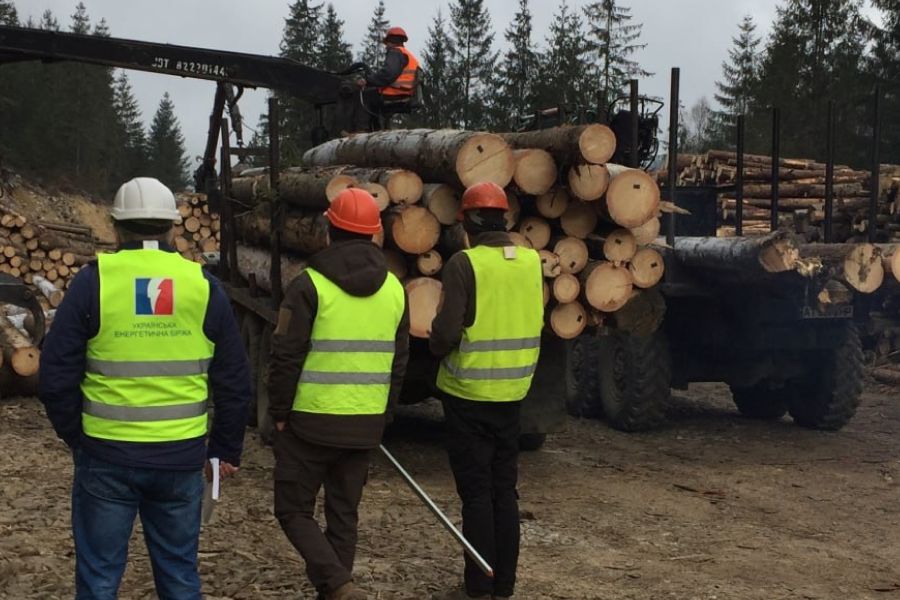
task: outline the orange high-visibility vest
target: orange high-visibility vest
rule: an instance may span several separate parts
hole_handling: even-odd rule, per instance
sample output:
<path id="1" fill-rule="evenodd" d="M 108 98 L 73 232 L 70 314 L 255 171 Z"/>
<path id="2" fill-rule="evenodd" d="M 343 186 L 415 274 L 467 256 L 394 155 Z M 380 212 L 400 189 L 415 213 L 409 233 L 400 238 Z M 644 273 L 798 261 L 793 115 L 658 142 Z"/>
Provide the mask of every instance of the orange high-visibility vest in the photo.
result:
<path id="1" fill-rule="evenodd" d="M 415 93 L 416 75 L 419 68 L 419 62 L 411 52 L 404 47 L 401 46 L 396 48 L 407 57 L 408 61 L 406 66 L 403 70 L 398 78 L 388 86 L 380 88 L 379 93 L 385 96 L 411 96 Z"/>

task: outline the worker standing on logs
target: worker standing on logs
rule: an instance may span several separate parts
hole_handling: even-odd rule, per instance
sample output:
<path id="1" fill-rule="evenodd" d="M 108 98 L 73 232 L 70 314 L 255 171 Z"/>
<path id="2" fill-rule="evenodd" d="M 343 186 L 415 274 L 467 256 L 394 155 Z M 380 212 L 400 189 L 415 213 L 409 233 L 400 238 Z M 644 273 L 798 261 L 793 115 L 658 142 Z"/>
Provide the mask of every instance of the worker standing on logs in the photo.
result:
<path id="1" fill-rule="evenodd" d="M 520 402 L 529 390 L 538 359 L 543 316 L 541 259 L 536 251 L 515 246 L 506 232 L 504 212 L 509 208 L 505 191 L 494 183 L 479 183 L 468 188 L 462 196 L 462 224 L 470 240 L 470 248 L 454 255 L 444 268 L 443 283 L 444 299 L 431 327 L 430 344 L 431 352 L 442 360 L 436 382 L 441 394 L 447 428 L 449 458 L 462 504 L 463 534 L 494 569 L 494 580 L 485 575 L 469 557 L 465 557 L 464 588 L 452 591 L 442 599 L 486 598 L 503 599 L 513 596 L 519 549 L 519 521 L 517 485 L 518 440 L 520 433 Z"/>
<path id="2" fill-rule="evenodd" d="M 419 63 L 415 56 L 404 45 L 408 38 L 404 29 L 400 27 L 391 27 L 386 33 L 383 41 L 386 47 L 385 61 L 381 69 L 358 80 L 358 85 L 364 88 L 364 97 L 365 103 L 369 110 L 379 114 L 386 101 L 398 101 L 411 98 L 415 93 L 418 75 Z"/>
<path id="3" fill-rule="evenodd" d="M 367 476 L 371 450 L 377 448 L 399 394 L 407 364 L 409 317 L 405 291 L 397 278 L 389 272 L 383 255 L 371 238 L 382 230 L 380 212 L 374 198 L 364 190 L 350 187 L 337 195 L 327 211 L 330 245 L 310 258 L 308 267 L 288 286 L 273 336 L 269 373 L 270 413 L 275 424 L 274 512 L 285 534 L 305 560 L 307 575 L 321 597 L 327 600 L 364 600 L 369 596 L 353 584 L 352 574 L 357 540 L 358 507 Z M 324 484 L 327 527 L 324 534 L 314 517 L 317 494 Z"/>
<path id="4" fill-rule="evenodd" d="M 220 476 L 232 475 L 239 467 L 251 388 L 248 363 L 228 298 L 217 281 L 204 273 L 200 265 L 180 257 L 172 247 L 174 221 L 179 218 L 173 193 L 155 178 L 136 178 L 119 187 L 112 211 L 119 251 L 101 255 L 78 273 L 60 305 L 43 348 L 40 369 L 39 396 L 59 437 L 74 451 L 75 469 L 72 498 L 72 523 L 76 557 L 76 598 L 115 599 L 126 564 L 129 543 L 136 516 L 140 515 L 158 594 L 160 598 L 201 599 L 201 583 L 197 569 L 204 467 L 211 478 L 209 458 L 219 458 Z M 210 393 L 215 407 L 208 450 L 206 444 Z"/>

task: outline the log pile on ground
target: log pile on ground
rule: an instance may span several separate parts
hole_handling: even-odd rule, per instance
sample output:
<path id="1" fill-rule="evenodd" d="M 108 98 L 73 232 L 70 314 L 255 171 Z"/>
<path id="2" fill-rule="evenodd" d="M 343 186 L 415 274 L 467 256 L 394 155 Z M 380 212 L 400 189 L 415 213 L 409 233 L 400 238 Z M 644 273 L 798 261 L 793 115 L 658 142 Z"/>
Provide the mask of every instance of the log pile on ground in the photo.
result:
<path id="1" fill-rule="evenodd" d="M 219 251 L 220 237 L 220 222 L 219 215 L 211 212 L 205 195 L 200 194 L 181 193 L 177 195 L 178 202 L 177 206 L 181 219 L 175 226 L 175 249 L 186 259 L 199 262 L 202 258 L 202 253 Z"/>
<path id="2" fill-rule="evenodd" d="M 810 241 L 822 240 L 822 227 L 825 217 L 825 198 L 826 164 L 809 159 L 781 158 L 779 162 L 778 208 L 780 225 L 804 235 Z M 867 242 L 871 177 L 870 171 L 853 169 L 845 165 L 835 165 L 833 185 L 834 205 L 834 237 L 839 242 Z M 769 232 L 772 200 L 772 160 L 769 156 L 745 154 L 744 159 L 744 205 L 743 212 L 744 234 L 749 235 Z M 705 185 L 732 186 L 736 183 L 737 159 L 735 152 L 716 150 L 691 156 L 689 161 L 680 163 L 677 181 L 682 186 Z M 881 243 L 900 242 L 900 165 L 881 165 L 877 219 L 877 241 Z M 720 235 L 733 235 L 737 202 L 734 190 L 730 189 L 719 194 Z"/>
<path id="3" fill-rule="evenodd" d="M 383 212 L 384 236 L 376 241 L 382 246 L 390 269 L 405 283 L 410 297 L 414 336 L 425 337 L 441 296 L 440 270 L 452 254 L 467 247 L 467 237 L 457 221 L 462 190 L 474 182 L 492 181 L 506 188 L 510 206 L 506 219 L 513 243 L 539 251 L 544 275 L 548 323 L 556 334 L 566 339 L 579 335 L 587 326 L 600 324 L 662 278 L 665 266 L 660 248 L 654 245 L 659 230 L 660 200 L 658 184 L 642 171 L 606 163 L 615 151 L 615 137 L 610 129 L 602 125 L 557 128 L 527 133 L 490 134 L 464 131 L 400 130 L 353 135 L 312 148 L 304 157 L 305 166 L 285 169 L 280 176 L 279 196 L 285 213 L 282 233 L 283 273 L 295 273 L 306 257 L 325 246 L 327 224 L 321 212 L 341 189 L 360 186 L 375 194 Z M 234 199 L 249 209 L 236 218 L 239 270 L 265 288 L 269 283 L 258 269 L 268 267 L 267 249 L 271 236 L 269 179 L 265 168 L 243 172 L 232 184 Z"/>

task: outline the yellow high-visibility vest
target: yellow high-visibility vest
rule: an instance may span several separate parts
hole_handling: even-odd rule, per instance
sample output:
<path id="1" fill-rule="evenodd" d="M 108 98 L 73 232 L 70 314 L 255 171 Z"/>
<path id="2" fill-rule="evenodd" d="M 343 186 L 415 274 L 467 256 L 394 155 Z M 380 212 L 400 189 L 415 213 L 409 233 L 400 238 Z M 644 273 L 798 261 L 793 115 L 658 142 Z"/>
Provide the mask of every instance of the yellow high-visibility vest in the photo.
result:
<path id="1" fill-rule="evenodd" d="M 207 431 L 208 368 L 214 354 L 214 343 L 205 336 L 203 325 L 209 299 L 210 284 L 202 274 L 200 265 L 171 252 L 149 249 L 122 251 L 98 256 L 100 291 L 100 327 L 96 336 L 88 341 L 86 371 L 81 386 L 83 396 L 82 421 L 84 434 L 95 438 L 132 442 L 166 442 L 202 437 Z"/>
<path id="2" fill-rule="evenodd" d="M 302 369 L 292 409 L 298 412 L 340 415 L 364 415 L 383 414 L 386 410 L 389 395 L 397 331 L 405 309 L 405 295 L 403 287 L 394 275 L 389 272 L 381 287 L 374 295 L 366 297 L 352 296 L 313 268 L 306 268 L 317 293 L 317 310 L 310 337 L 310 347 Z"/>
<path id="3" fill-rule="evenodd" d="M 465 399 L 481 401 L 515 401 L 523 399 L 529 390 L 538 359 L 543 318 L 542 270 L 538 253 L 533 250 L 519 247 L 498 247 L 479 246 L 464 251 L 470 260 L 475 276 L 475 290 L 476 314 L 474 324 L 464 329 L 460 346 L 442 361 L 437 378 L 437 387 L 447 393 Z"/>

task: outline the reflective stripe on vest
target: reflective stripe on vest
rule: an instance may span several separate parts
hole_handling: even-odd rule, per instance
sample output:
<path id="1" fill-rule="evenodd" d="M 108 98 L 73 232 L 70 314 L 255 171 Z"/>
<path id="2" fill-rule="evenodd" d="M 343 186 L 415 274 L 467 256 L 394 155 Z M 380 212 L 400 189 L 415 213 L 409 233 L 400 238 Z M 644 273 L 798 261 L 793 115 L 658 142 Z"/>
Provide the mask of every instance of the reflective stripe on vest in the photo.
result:
<path id="1" fill-rule="evenodd" d="M 307 272 L 317 292 L 317 310 L 311 333 L 309 351 L 303 365 L 292 409 L 298 412 L 340 415 L 362 415 L 383 414 L 386 410 L 391 380 L 397 330 L 405 308 L 405 295 L 402 285 L 390 272 L 376 294 L 366 297 L 352 296 L 316 270 L 307 267 Z"/>
<path id="2" fill-rule="evenodd" d="M 207 429 L 208 370 L 215 346 L 205 335 L 203 328 L 209 297 L 210 284 L 203 275 L 200 266 L 173 253 L 161 251 L 145 244 L 145 249 L 121 251 L 98 256 L 100 287 L 100 330 L 87 344 L 86 373 L 81 385 L 83 397 L 82 423 L 85 434 L 96 438 L 133 442 L 166 442 L 202 437 Z"/>
<path id="3" fill-rule="evenodd" d="M 418 61 L 412 53 L 404 47 L 401 46 L 396 48 L 405 55 L 408 60 L 406 65 L 397 79 L 386 87 L 382 87 L 379 91 L 382 95 L 391 96 L 412 96 L 415 91 L 416 82 L 419 65 Z"/>
<path id="4" fill-rule="evenodd" d="M 527 394 L 538 361 L 543 314 L 542 270 L 538 253 L 530 249 L 516 248 L 514 258 L 508 259 L 504 248 L 479 246 L 465 251 L 470 261 L 475 277 L 475 299 L 476 317 L 472 326 L 465 329 L 459 348 L 446 357 L 441 363 L 436 387 L 452 395 L 471 400 L 500 402 L 521 400 Z"/>

